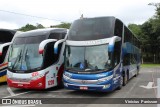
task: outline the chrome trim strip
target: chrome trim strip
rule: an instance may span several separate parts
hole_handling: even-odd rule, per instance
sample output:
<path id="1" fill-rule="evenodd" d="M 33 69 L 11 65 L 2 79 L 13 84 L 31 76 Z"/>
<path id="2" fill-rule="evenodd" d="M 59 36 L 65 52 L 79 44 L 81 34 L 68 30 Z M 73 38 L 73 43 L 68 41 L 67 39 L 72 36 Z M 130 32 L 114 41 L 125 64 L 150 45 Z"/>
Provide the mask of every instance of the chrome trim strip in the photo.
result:
<path id="1" fill-rule="evenodd" d="M 102 87 L 106 85 L 79 85 L 66 83 L 64 84 L 68 85 L 77 86 L 81 86 L 94 87 Z"/>
<path id="2" fill-rule="evenodd" d="M 108 42 L 112 39 L 111 38 L 107 38 L 105 39 L 94 40 L 84 41 L 78 41 L 66 40 L 66 45 L 75 46 L 91 46 L 103 44 L 110 43 Z"/>

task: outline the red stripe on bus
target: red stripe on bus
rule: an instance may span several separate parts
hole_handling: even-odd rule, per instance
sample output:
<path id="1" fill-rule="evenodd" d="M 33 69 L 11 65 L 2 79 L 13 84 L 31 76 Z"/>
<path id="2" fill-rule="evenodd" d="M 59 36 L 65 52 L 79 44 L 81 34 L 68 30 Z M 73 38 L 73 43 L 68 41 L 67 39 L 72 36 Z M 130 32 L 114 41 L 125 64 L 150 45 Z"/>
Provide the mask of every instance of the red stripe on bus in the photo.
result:
<path id="1" fill-rule="evenodd" d="M 0 65 L 0 67 L 2 67 L 8 65 L 8 61 L 7 63 L 4 63 Z"/>

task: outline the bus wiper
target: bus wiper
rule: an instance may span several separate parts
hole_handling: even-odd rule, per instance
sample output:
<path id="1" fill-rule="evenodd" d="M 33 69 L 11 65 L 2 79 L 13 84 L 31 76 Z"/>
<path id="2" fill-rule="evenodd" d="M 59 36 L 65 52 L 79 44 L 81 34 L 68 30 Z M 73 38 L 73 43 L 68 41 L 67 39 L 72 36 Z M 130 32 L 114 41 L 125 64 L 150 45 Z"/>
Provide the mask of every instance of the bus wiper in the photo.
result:
<path id="1" fill-rule="evenodd" d="M 13 70 L 15 65 L 16 65 L 17 61 L 20 61 L 22 52 L 22 48 L 20 52 L 20 53 L 16 58 L 14 63 L 11 69 Z"/>
<path id="2" fill-rule="evenodd" d="M 27 58 L 27 55 L 28 49 L 27 47 L 25 54 L 25 58 L 24 58 L 26 62 L 27 68 L 30 68 L 30 64 Z"/>
<path id="3" fill-rule="evenodd" d="M 26 58 L 28 50 L 28 49 L 27 47 L 25 54 L 25 58 L 24 58 L 26 62 L 26 60 L 28 58 Z"/>

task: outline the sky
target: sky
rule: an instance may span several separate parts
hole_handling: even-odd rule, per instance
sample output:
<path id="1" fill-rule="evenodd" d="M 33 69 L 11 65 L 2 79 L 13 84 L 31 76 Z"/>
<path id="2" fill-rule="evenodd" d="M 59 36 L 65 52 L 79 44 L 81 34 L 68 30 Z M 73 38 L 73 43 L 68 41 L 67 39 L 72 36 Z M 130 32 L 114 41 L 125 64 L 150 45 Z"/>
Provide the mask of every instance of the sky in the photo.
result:
<path id="1" fill-rule="evenodd" d="M 71 23 L 75 20 L 79 18 L 80 18 L 81 14 L 83 14 L 83 16 L 88 18 L 93 17 L 110 16 L 114 16 L 118 18 L 124 22 L 127 25 L 131 23 L 138 24 L 142 24 L 150 18 L 155 14 L 155 7 L 151 5 L 147 5 L 150 3 L 157 3 L 160 1 L 158 0 L 1 0 L 0 5 L 0 28 L 15 29 L 17 29 L 29 23 L 30 24 L 36 25 L 38 23 L 43 25 L 46 27 L 59 24 L 62 22 L 67 22 Z"/>

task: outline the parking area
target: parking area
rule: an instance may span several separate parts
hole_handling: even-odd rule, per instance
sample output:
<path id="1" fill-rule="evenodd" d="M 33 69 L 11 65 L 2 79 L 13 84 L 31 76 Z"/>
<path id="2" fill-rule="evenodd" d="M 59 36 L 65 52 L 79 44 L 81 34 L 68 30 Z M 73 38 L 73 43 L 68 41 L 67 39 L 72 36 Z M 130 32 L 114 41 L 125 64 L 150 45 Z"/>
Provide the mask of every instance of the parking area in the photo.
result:
<path id="1" fill-rule="evenodd" d="M 77 91 L 69 90 L 61 88 L 56 87 L 45 90 L 28 90 L 12 88 L 8 87 L 6 83 L 0 84 L 0 97 L 3 98 L 66 98 L 67 101 L 67 98 L 97 98 L 97 100 L 101 100 L 101 98 L 157 98 L 157 78 L 160 78 L 160 67 L 156 67 L 154 68 L 141 68 L 140 74 L 138 76 L 131 79 L 126 86 L 125 86 L 120 90 L 116 90 L 112 92 L 103 93 L 101 92 L 95 92 L 81 91 Z M 76 107 L 74 106 L 79 107 L 83 106 L 84 107 L 97 106 L 97 104 L 72 104 L 68 104 L 64 106 L 66 107 L 72 107 L 70 106 Z M 146 104 L 144 105 L 138 104 L 137 107 L 157 107 L 157 105 Z M 108 105 L 109 106 L 118 107 L 124 106 L 122 107 L 128 107 L 128 105 L 127 104 L 123 104 L 110 105 L 112 104 Z M 54 104 L 54 106 L 59 107 L 63 106 L 65 105 L 63 104 Z M 105 106 L 106 107 L 107 105 L 108 104 L 101 104 L 101 106 Z M 135 105 L 130 105 L 131 107 L 133 106 L 135 107 Z M 49 105 L 45 105 L 45 106 L 52 106 L 48 104 Z M 37 106 L 35 105 L 29 105 L 32 106 Z M 44 106 L 44 105 L 38 105 L 39 106 Z"/>

